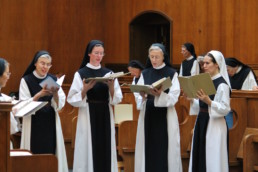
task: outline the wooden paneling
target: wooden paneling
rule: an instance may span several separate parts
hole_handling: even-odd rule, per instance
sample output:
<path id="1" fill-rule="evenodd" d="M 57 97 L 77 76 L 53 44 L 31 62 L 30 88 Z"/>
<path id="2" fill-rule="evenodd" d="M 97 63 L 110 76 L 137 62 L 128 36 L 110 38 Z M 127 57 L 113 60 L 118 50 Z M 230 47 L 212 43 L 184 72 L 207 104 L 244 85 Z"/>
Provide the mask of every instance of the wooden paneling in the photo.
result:
<path id="1" fill-rule="evenodd" d="M 52 73 L 62 72 L 66 74 L 65 83 L 71 83 L 73 78 L 74 73 L 78 68 L 84 55 L 85 48 L 89 40 L 94 39 L 102 39 L 105 43 L 105 49 L 106 55 L 103 60 L 103 64 L 108 63 L 113 63 L 124 64 L 128 63 L 130 54 L 129 45 L 129 24 L 138 15 L 146 11 L 154 11 L 168 17 L 173 23 L 171 30 L 172 43 L 170 47 L 172 58 L 172 63 L 176 65 L 181 63 L 183 59 L 181 53 L 181 45 L 187 41 L 192 42 L 195 46 L 197 54 L 201 54 L 213 49 L 220 50 L 226 57 L 230 56 L 234 56 L 238 58 L 243 62 L 249 64 L 257 64 L 256 59 L 258 55 L 257 47 L 258 43 L 258 0 L 209 0 L 211 1 L 201 0 L 188 1 L 170 0 L 111 0 L 107 1 L 101 0 L 57 0 L 53 1 L 49 0 L 22 0 L 16 1 L 4 0 L 0 0 L 0 56 L 6 58 L 11 64 L 10 69 L 12 74 L 6 88 L 2 92 L 18 91 L 19 83 L 22 75 L 37 50 L 44 49 L 49 50 L 53 58 L 53 65 L 50 71 Z"/>
<path id="2" fill-rule="evenodd" d="M 128 3 L 123 1 L 115 0 L 111 0 L 106 4 L 105 17 L 106 24 L 105 25 L 105 37 L 106 47 L 108 50 L 104 61 L 108 62 L 115 61 L 119 63 L 127 63 L 129 58 L 129 23 L 133 18 L 144 11 L 151 10 L 161 12 L 173 20 L 173 42 L 171 46 L 172 51 L 173 64 L 179 64 L 183 59 L 180 49 L 182 44 L 187 41 L 193 42 L 195 46 L 197 54 L 201 54 L 213 49 L 220 50 L 226 56 L 235 56 L 245 63 L 256 63 L 255 59 L 258 55 L 258 53 L 254 47 L 257 43 L 258 39 L 258 11 L 256 10 L 258 7 L 258 0 L 252 0 L 248 1 L 240 0 L 219 1 L 215 0 L 207 1 L 203 0 L 187 1 L 170 0 L 154 1 L 132 0 Z"/>
<path id="3" fill-rule="evenodd" d="M 79 69 L 82 59 L 83 59 L 87 43 L 92 39 L 98 39 L 103 40 L 104 36 L 103 9 L 104 11 L 105 4 L 103 0 L 54 0 L 56 1 L 48 0 L 48 9 L 46 9 L 48 13 L 48 37 L 49 49 L 53 57 L 53 61 L 54 65 L 52 70 L 55 72 L 61 72 L 66 74 L 65 83 L 71 83 L 75 72 Z"/>
<path id="4" fill-rule="evenodd" d="M 56 156 L 52 154 L 33 154 L 35 155 L 25 156 L 11 156 L 11 172 L 58 172 L 58 161 Z"/>
<path id="5" fill-rule="evenodd" d="M 2 91 L 8 94 L 11 91 L 18 91 L 21 77 L 27 67 L 31 61 L 36 51 L 43 49 L 48 50 L 52 56 L 53 60 L 53 65 L 49 73 L 55 73 L 59 72 L 67 74 L 66 75 L 65 83 L 71 83 L 75 72 L 78 69 L 83 58 L 87 43 L 92 39 L 99 39 L 103 40 L 104 36 L 103 11 L 105 4 L 103 0 L 57 0 L 53 1 L 49 0 L 39 0 L 35 1 L 31 0 L 22 0 L 18 1 L 0 0 L 0 56 L 5 58 L 11 63 L 10 70 L 12 73 L 11 77 L 7 85 Z"/>

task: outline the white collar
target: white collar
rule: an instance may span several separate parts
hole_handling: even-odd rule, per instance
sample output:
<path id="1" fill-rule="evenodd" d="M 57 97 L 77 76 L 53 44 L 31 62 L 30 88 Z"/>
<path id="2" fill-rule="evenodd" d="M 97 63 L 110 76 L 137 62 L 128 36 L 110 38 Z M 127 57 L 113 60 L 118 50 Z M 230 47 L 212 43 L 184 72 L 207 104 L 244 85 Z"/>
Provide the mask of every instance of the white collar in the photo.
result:
<path id="1" fill-rule="evenodd" d="M 185 59 L 187 60 L 188 61 L 194 58 L 195 57 L 191 56 Z"/>
<path id="2" fill-rule="evenodd" d="M 214 80 L 220 77 L 222 75 L 219 73 L 214 76 L 210 78 L 213 80 Z"/>
<path id="3" fill-rule="evenodd" d="M 96 70 L 101 68 L 101 65 L 97 66 L 93 66 L 93 65 L 89 63 L 88 62 L 86 66 L 92 69 L 95 69 Z"/>
<path id="4" fill-rule="evenodd" d="M 33 72 L 34 76 L 38 78 L 39 79 L 44 79 L 47 75 L 47 74 L 44 76 L 43 77 L 38 75 L 35 69 Z"/>
<path id="5" fill-rule="evenodd" d="M 163 63 L 163 64 L 157 67 L 152 67 L 155 69 L 160 69 L 166 66 L 164 62 Z"/>
<path id="6" fill-rule="evenodd" d="M 239 66 L 236 72 L 237 73 L 239 73 L 242 68 L 242 64 L 241 66 Z"/>

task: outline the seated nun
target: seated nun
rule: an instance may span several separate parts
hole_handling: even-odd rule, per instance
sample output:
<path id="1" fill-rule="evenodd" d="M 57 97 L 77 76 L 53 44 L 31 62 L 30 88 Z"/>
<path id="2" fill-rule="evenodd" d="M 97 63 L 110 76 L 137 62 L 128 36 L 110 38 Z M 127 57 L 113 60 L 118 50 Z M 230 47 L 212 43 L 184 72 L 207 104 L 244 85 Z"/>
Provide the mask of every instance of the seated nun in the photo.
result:
<path id="1" fill-rule="evenodd" d="M 255 73 L 253 71 L 250 67 L 244 64 L 240 61 L 235 58 L 231 57 L 229 58 L 225 58 L 226 63 L 231 85 L 232 87 L 232 89 L 243 90 L 258 90 Z"/>

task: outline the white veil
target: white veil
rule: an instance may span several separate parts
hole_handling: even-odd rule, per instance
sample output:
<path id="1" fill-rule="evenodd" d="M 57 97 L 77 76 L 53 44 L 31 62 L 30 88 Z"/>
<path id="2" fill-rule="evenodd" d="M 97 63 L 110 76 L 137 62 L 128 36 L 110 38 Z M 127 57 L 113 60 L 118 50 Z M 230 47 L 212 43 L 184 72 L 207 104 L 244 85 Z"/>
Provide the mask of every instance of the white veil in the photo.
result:
<path id="1" fill-rule="evenodd" d="M 216 61 L 219 66 L 220 70 L 220 73 L 227 83 L 229 86 L 231 90 L 231 86 L 228 74 L 226 65 L 224 56 L 223 55 L 220 51 L 214 50 L 209 51 L 211 52 L 207 52 L 213 55 Z"/>

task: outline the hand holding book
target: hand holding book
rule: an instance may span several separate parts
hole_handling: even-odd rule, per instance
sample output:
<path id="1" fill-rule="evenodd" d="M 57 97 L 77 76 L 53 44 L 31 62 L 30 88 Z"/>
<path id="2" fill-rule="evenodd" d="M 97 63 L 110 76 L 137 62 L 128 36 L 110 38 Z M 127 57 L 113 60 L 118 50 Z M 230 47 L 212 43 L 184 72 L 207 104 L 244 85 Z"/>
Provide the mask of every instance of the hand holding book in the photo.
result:
<path id="1" fill-rule="evenodd" d="M 86 78 L 85 81 L 87 83 L 92 80 L 95 80 L 97 82 L 104 82 L 110 80 L 114 80 L 116 78 L 124 76 L 130 74 L 130 72 L 126 73 L 122 72 L 116 72 L 118 73 L 113 73 L 106 76 L 100 77 L 94 77 Z"/>
<path id="2" fill-rule="evenodd" d="M 170 77 L 165 78 L 165 77 L 153 83 L 151 84 L 153 85 L 136 85 L 128 84 L 128 85 L 130 88 L 131 92 L 144 92 L 148 94 L 154 94 L 152 93 L 156 94 L 155 93 L 154 89 L 158 89 L 156 91 L 161 89 L 162 91 L 166 90 L 171 87 L 172 84 L 171 81 Z"/>
<path id="3" fill-rule="evenodd" d="M 64 75 L 61 77 L 56 81 L 51 77 L 49 76 L 44 79 L 40 84 L 41 87 L 44 88 L 49 89 L 47 90 L 59 89 L 63 82 L 65 77 L 65 75 Z"/>
<path id="4" fill-rule="evenodd" d="M 206 94 L 208 95 L 212 95 L 216 93 L 216 90 L 214 85 L 209 74 L 208 73 L 204 73 L 202 74 L 186 77 L 178 77 L 180 83 L 180 87 L 183 89 L 184 93 L 185 94 L 190 98 L 197 98 L 197 92 L 201 90 Z"/>

